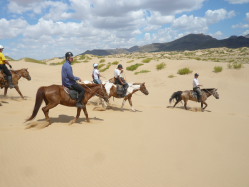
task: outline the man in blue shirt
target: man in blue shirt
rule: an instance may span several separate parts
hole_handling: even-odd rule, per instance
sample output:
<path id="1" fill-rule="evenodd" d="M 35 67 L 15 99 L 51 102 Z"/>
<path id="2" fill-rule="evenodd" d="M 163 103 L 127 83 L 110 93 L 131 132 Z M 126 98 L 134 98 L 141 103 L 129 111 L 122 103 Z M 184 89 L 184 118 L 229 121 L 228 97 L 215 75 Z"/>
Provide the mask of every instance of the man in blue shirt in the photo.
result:
<path id="1" fill-rule="evenodd" d="M 76 107 L 80 108 L 84 108 L 85 107 L 82 101 L 83 101 L 84 96 L 85 92 L 85 89 L 79 84 L 75 81 L 81 81 L 81 79 L 80 78 L 73 75 L 72 67 L 71 65 L 73 61 L 73 55 L 71 52 L 67 52 L 65 55 L 66 61 L 63 65 L 62 68 L 62 85 L 70 89 L 76 90 L 79 94 L 78 99 L 76 105 Z"/>

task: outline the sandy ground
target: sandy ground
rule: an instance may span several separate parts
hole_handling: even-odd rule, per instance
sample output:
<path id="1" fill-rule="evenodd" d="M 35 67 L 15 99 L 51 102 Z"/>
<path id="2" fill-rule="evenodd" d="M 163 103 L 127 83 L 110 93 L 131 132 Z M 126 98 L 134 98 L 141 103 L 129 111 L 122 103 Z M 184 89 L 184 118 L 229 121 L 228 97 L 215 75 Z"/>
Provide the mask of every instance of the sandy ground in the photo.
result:
<path id="1" fill-rule="evenodd" d="M 53 124 L 43 129 L 44 117 L 41 109 L 33 123 L 40 124 L 32 128 L 26 129 L 25 119 L 31 115 L 34 105 L 36 91 L 41 86 L 55 84 L 61 84 L 61 66 L 42 65 L 20 61 L 12 62 L 14 69 L 27 68 L 32 78 L 31 82 L 21 78 L 19 84 L 21 90 L 26 99 L 22 100 L 14 89 L 9 90 L 7 99 L 3 97 L 3 89 L 0 93 L 0 113 L 1 117 L 0 134 L 0 187 L 7 187 L 100 187 L 201 187 L 249 187 L 249 174 L 249 112 L 248 108 L 249 78 L 249 66 L 245 65 L 241 70 L 228 69 L 226 63 L 204 62 L 192 60 L 164 60 L 160 61 L 152 61 L 139 68 L 139 70 L 146 69 L 152 72 L 136 75 L 132 72 L 126 71 L 126 77 L 129 82 L 145 82 L 150 95 L 146 96 L 139 92 L 133 96 L 133 102 L 136 112 L 131 111 L 127 102 L 124 111 L 120 110 L 122 99 L 110 100 L 111 108 L 105 111 L 94 111 L 94 103 L 98 100 L 95 96 L 87 107 L 91 123 L 86 123 L 84 113 L 80 117 L 79 122 L 72 125 L 67 124 L 76 116 L 76 108 L 62 106 L 58 106 L 50 111 L 50 116 Z M 191 89 L 194 71 L 200 73 L 200 82 L 207 88 L 217 88 L 221 98 L 217 100 L 212 96 L 207 100 L 208 106 L 204 112 L 200 112 L 200 104 L 190 101 L 187 105 L 191 108 L 186 111 L 181 103 L 173 109 L 168 101 L 173 91 Z M 85 80 L 91 80 L 92 64 L 100 59 L 94 59 L 89 62 L 73 65 L 74 74 Z M 193 70 L 193 74 L 185 75 L 178 75 L 177 70 L 184 67 L 188 67 Z M 107 59 L 106 63 L 118 60 L 126 67 L 142 60 L 126 64 L 129 59 Z M 109 70 L 101 74 L 110 79 L 116 66 L 111 66 Z M 213 67 L 217 64 L 224 67 L 222 73 L 213 73 Z M 155 66 L 161 62 L 168 64 L 165 69 L 157 71 Z M 175 78 L 167 78 L 173 74 Z"/>

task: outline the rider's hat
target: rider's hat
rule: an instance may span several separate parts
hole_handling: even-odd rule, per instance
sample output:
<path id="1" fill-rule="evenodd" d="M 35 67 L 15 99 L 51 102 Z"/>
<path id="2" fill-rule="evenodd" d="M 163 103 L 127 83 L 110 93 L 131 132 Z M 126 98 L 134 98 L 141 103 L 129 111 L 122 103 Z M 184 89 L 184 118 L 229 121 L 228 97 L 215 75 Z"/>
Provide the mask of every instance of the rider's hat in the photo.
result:
<path id="1" fill-rule="evenodd" d="M 195 73 L 195 76 L 199 76 L 199 74 L 197 73 Z"/>
<path id="2" fill-rule="evenodd" d="M 0 49 L 4 49 L 5 48 L 1 45 L 0 44 Z"/>
<path id="3" fill-rule="evenodd" d="M 68 59 L 69 57 L 73 57 L 73 53 L 72 52 L 68 52 L 65 54 L 65 58 Z"/>
<path id="4" fill-rule="evenodd" d="M 123 68 L 122 64 L 119 64 L 118 67 L 119 68 L 123 69 Z"/>
<path id="5" fill-rule="evenodd" d="M 93 65 L 94 69 L 96 67 L 98 67 L 98 65 L 99 64 L 95 63 Z"/>

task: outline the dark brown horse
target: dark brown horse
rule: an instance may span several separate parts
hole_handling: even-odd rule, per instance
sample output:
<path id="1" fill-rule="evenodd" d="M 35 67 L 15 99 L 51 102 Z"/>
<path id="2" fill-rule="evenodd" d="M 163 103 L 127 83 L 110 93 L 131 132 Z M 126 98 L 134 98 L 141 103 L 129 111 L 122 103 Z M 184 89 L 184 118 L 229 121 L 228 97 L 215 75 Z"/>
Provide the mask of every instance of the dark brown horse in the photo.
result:
<path id="1" fill-rule="evenodd" d="M 18 85 L 18 82 L 21 77 L 28 79 L 26 80 L 31 80 L 31 77 L 28 71 L 28 69 L 24 68 L 23 69 L 17 70 L 11 70 L 13 83 L 15 86 L 16 91 L 18 92 L 20 96 L 24 99 L 24 97 L 21 92 Z M 7 90 L 8 92 L 9 85 L 8 81 L 4 79 L 4 75 L 1 71 L 0 73 L 0 87 L 3 88 L 4 88 L 4 96 L 8 95 L 7 94 Z"/>
<path id="2" fill-rule="evenodd" d="M 169 100 L 170 104 L 174 98 L 176 101 L 173 107 L 175 107 L 179 102 L 183 100 L 184 102 L 184 106 L 187 111 L 187 102 L 188 100 L 197 101 L 196 93 L 194 91 L 190 90 L 185 90 L 187 91 L 180 91 L 174 92 Z M 216 99 L 219 99 L 219 95 L 217 91 L 217 89 L 213 88 L 211 89 L 201 89 L 202 93 L 201 107 L 203 111 L 207 106 L 207 103 L 205 102 L 209 96 L 213 95 Z M 202 106 L 205 105 L 205 107 Z"/>
<path id="3" fill-rule="evenodd" d="M 48 117 L 49 110 L 55 107 L 59 104 L 66 106 L 73 107 L 75 107 L 76 103 L 76 100 L 71 99 L 68 93 L 65 91 L 63 86 L 59 85 L 53 85 L 49 86 L 45 86 L 41 87 L 37 90 L 35 105 L 32 114 L 26 121 L 29 121 L 35 118 L 44 99 L 46 106 L 42 108 L 43 111 L 47 122 L 51 123 L 50 120 L 49 115 Z M 105 89 L 103 85 L 93 84 L 81 84 L 85 89 L 85 96 L 82 102 L 83 102 L 86 107 L 86 105 L 89 99 L 95 95 L 100 97 L 104 99 L 107 103 L 108 101 L 108 96 Z M 81 111 L 81 108 L 77 108 L 77 114 L 75 118 L 71 122 L 71 123 L 75 123 L 78 119 L 80 115 Z M 89 120 L 87 110 L 85 106 L 83 109 L 86 119 L 87 123 Z"/>
<path id="4" fill-rule="evenodd" d="M 133 108 L 132 104 L 132 100 L 131 99 L 133 94 L 137 92 L 138 91 L 140 91 L 146 95 L 150 94 L 149 93 L 145 85 L 145 83 L 137 83 L 129 84 L 129 86 L 127 90 L 127 93 L 125 97 L 120 97 L 117 93 L 117 86 L 110 82 L 107 82 L 105 85 L 106 90 L 108 94 L 109 98 L 112 97 L 119 98 L 123 98 L 123 100 L 122 104 L 121 109 L 123 109 L 123 107 L 127 99 L 128 99 L 129 103 L 131 107 L 132 111 L 137 111 Z"/>

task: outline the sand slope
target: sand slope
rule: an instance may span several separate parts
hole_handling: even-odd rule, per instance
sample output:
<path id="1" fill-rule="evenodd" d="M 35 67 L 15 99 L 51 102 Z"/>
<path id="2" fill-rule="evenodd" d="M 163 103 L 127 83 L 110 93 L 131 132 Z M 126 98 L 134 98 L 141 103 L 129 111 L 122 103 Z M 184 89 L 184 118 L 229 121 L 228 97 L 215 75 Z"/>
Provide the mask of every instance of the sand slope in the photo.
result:
<path id="1" fill-rule="evenodd" d="M 34 105 L 36 90 L 41 86 L 55 84 L 61 84 L 61 66 L 42 65 L 20 61 L 11 63 L 15 69 L 28 68 L 32 78 L 31 82 L 20 78 L 19 86 L 26 100 L 22 100 L 14 89 L 9 90 L 8 97 L 3 99 L 3 90 L 1 90 L 0 107 L 1 114 L 0 137 L 0 187 L 53 187 L 57 186 L 64 187 L 82 186 L 91 187 L 108 187 L 112 186 L 125 187 L 178 187 L 182 186 L 201 187 L 244 187 L 249 186 L 248 174 L 249 170 L 249 112 L 248 108 L 249 74 L 249 66 L 245 65 L 241 70 L 228 69 L 225 63 L 189 60 L 165 60 L 153 61 L 138 68 L 150 70 L 150 73 L 136 75 L 132 72 L 126 71 L 126 77 L 129 82 L 145 82 L 150 93 L 147 97 L 140 92 L 133 96 L 133 103 L 138 112 L 132 112 L 127 102 L 124 111 L 120 110 L 122 99 L 111 100 L 111 108 L 105 111 L 95 111 L 94 108 L 97 97 L 92 98 L 90 103 L 87 107 L 91 122 L 86 124 L 84 115 L 82 112 L 79 122 L 72 125 L 67 124 L 76 116 L 76 109 L 63 106 L 58 106 L 50 111 L 50 116 L 53 124 L 43 129 L 44 117 L 41 109 L 32 124 L 38 124 L 34 128 L 26 129 L 25 119 L 30 116 Z M 207 100 L 208 106 L 205 112 L 200 112 L 198 103 L 190 101 L 188 105 L 191 110 L 185 111 L 182 104 L 173 109 L 168 101 L 173 91 L 191 89 L 192 85 L 193 74 L 179 76 L 176 71 L 184 67 L 189 67 L 195 72 L 199 72 L 201 83 L 207 88 L 217 87 L 220 95 L 219 101 L 212 97 Z M 92 63 L 100 61 L 96 58 L 87 63 L 80 63 L 73 66 L 74 74 L 85 80 L 91 80 Z M 129 59 L 121 59 L 109 58 L 106 62 L 120 61 L 125 67 L 131 65 L 126 63 Z M 107 79 L 112 77 L 115 66 L 111 66 L 109 70 L 102 73 Z M 216 64 L 223 66 L 223 71 L 219 73 L 212 73 L 213 68 Z M 164 70 L 157 71 L 155 66 L 161 62 L 165 62 L 167 66 Z M 130 64 L 141 63 L 139 58 Z M 171 78 L 167 77 L 172 74 L 177 77 Z"/>

